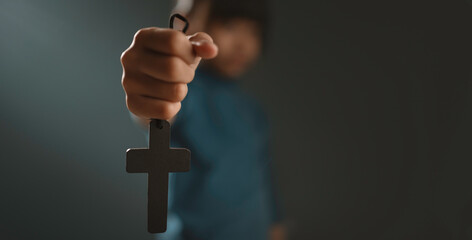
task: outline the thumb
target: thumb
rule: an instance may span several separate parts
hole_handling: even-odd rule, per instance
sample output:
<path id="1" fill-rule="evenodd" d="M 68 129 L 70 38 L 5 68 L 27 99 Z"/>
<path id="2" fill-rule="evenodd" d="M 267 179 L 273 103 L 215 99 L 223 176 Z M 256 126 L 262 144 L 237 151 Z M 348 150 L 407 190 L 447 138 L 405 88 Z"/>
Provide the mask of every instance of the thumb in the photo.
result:
<path id="1" fill-rule="evenodd" d="M 205 59 L 210 59 L 215 57 L 218 53 L 218 47 L 213 43 L 213 39 L 207 34 L 202 32 L 199 32 L 193 35 L 189 36 L 188 35 L 189 40 L 191 43 L 194 51 L 197 56 L 202 58 Z"/>

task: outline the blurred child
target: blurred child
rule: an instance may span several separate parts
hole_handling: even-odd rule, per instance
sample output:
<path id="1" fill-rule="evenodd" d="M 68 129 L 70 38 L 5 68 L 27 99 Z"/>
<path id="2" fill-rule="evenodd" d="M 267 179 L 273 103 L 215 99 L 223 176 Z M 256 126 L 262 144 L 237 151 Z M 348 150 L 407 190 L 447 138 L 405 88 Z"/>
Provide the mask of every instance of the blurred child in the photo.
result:
<path id="1" fill-rule="evenodd" d="M 175 30 L 160 28 L 145 28 L 137 32 L 131 45 L 122 55 L 123 75 L 122 83 L 125 91 L 128 108 L 139 123 L 147 125 L 150 118 L 167 119 L 172 123 L 172 146 L 187 147 L 192 151 L 191 172 L 171 174 L 170 185 L 168 232 L 159 235 L 159 239 L 225 239 L 284 239 L 285 232 L 281 220 L 272 182 L 268 141 L 268 124 L 265 115 L 256 102 L 238 88 L 236 79 L 248 69 L 258 59 L 265 41 L 267 25 L 267 7 L 265 1 L 251 0 L 188 0 L 177 2 L 175 10 L 187 17 L 190 23 L 189 36 Z M 201 59 L 208 59 L 201 63 Z"/>

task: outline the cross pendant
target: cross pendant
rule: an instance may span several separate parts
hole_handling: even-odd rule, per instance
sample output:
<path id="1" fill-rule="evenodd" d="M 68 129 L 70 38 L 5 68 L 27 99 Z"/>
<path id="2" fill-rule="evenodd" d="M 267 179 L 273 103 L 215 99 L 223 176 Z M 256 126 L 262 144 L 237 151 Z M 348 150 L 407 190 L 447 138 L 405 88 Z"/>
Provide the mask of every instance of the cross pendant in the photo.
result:
<path id="1" fill-rule="evenodd" d="M 148 173 L 148 231 L 151 233 L 161 233 L 166 231 L 167 225 L 168 191 L 168 182 L 169 172 L 185 172 L 190 170 L 190 150 L 183 148 L 170 148 L 170 123 L 164 120 L 152 119 L 149 125 L 149 149 L 142 148 L 140 149 L 128 149 L 126 159 L 126 171 L 129 173 Z"/>

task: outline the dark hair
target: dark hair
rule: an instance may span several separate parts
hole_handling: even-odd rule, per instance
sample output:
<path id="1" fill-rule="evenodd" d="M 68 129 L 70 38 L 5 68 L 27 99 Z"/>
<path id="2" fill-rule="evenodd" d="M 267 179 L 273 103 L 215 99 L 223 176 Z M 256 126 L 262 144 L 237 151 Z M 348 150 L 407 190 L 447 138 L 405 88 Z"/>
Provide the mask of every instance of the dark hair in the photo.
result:
<path id="1" fill-rule="evenodd" d="M 210 13 L 209 17 L 212 19 L 224 19 L 241 18 L 245 18 L 253 20 L 257 22 L 263 26 L 267 25 L 268 19 L 268 9 L 267 5 L 266 0 L 210 0 Z"/>
<path id="2" fill-rule="evenodd" d="M 187 14 L 191 15 L 198 6 L 203 3 L 209 3 L 209 19 L 218 20 L 230 20 L 236 18 L 243 18 L 252 20 L 256 22 L 260 25 L 263 37 L 265 40 L 268 32 L 269 24 L 269 7 L 268 0 L 192 0 L 179 0 L 182 1 L 192 1 L 191 8 L 187 10 Z"/>

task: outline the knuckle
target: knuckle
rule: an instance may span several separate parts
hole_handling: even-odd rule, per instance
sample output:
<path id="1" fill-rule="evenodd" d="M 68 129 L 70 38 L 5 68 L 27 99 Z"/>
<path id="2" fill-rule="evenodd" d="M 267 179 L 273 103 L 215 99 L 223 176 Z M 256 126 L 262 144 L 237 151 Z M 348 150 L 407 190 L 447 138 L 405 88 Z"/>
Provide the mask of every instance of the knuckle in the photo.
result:
<path id="1" fill-rule="evenodd" d="M 186 39 L 184 35 L 181 33 L 177 31 L 169 31 L 168 42 L 167 41 L 168 45 L 169 51 L 173 53 L 177 53 L 182 45 L 183 41 L 184 40 Z"/>
<path id="2" fill-rule="evenodd" d="M 200 41 L 204 40 L 209 42 L 212 43 L 213 43 L 213 41 L 212 37 L 208 34 L 204 32 L 198 32 L 196 33 L 190 37 L 190 40 L 193 41 Z"/>
<path id="3" fill-rule="evenodd" d="M 195 70 L 188 68 L 187 67 L 188 71 L 188 77 L 187 81 L 188 83 L 192 81 L 193 81 L 193 80 L 195 76 Z"/>
<path id="4" fill-rule="evenodd" d="M 133 51 L 132 51 L 130 47 L 129 49 L 125 50 L 121 55 L 120 59 L 123 67 L 125 67 L 129 65 L 129 63 L 133 61 L 134 57 Z"/>
<path id="5" fill-rule="evenodd" d="M 174 81 L 178 81 L 180 77 L 180 62 L 178 58 L 176 57 L 169 57 L 167 60 L 166 67 L 169 80 Z"/>
<path id="6" fill-rule="evenodd" d="M 198 37 L 208 40 L 208 41 L 213 42 L 213 40 L 210 35 L 204 32 L 199 32 L 197 33 Z"/>
<path id="7" fill-rule="evenodd" d="M 121 84 L 123 88 L 125 91 L 126 92 L 128 88 L 128 80 L 125 78 L 124 73 L 121 81 Z"/>
<path id="8" fill-rule="evenodd" d="M 134 38 L 133 37 L 135 43 L 138 42 L 138 43 L 142 41 L 145 36 L 147 31 L 149 30 L 146 29 L 140 29 L 135 33 Z"/>
<path id="9" fill-rule="evenodd" d="M 176 105 L 171 103 L 165 103 L 167 104 L 163 104 L 157 108 L 156 109 L 156 116 L 159 118 L 166 119 L 170 119 L 177 113 L 178 109 L 176 109 Z"/>
<path id="10" fill-rule="evenodd" d="M 122 86 L 125 91 L 125 92 L 129 93 L 132 88 L 131 86 L 132 84 L 131 80 L 124 75 L 126 74 L 124 74 L 121 82 Z"/>
<path id="11" fill-rule="evenodd" d="M 178 102 L 182 101 L 186 96 L 188 91 L 188 88 L 186 84 L 175 84 L 173 87 L 173 92 L 174 100 Z"/>
<path id="12" fill-rule="evenodd" d="M 165 119 L 171 118 L 171 109 L 170 104 L 163 104 L 162 106 L 157 109 L 158 113 L 160 118 Z"/>
<path id="13" fill-rule="evenodd" d="M 136 104 L 137 106 L 136 101 L 137 99 L 134 97 L 130 95 L 126 95 L 126 103 L 128 110 L 136 114 Z"/>
<path id="14" fill-rule="evenodd" d="M 122 52 L 120 56 L 120 60 L 122 64 L 126 58 L 127 52 L 129 50 L 126 50 Z"/>
<path id="15" fill-rule="evenodd" d="M 120 57 L 120 62 L 121 60 L 122 65 L 124 65 L 128 57 L 129 48 L 128 50 L 127 48 L 127 50 L 123 51 Z"/>

